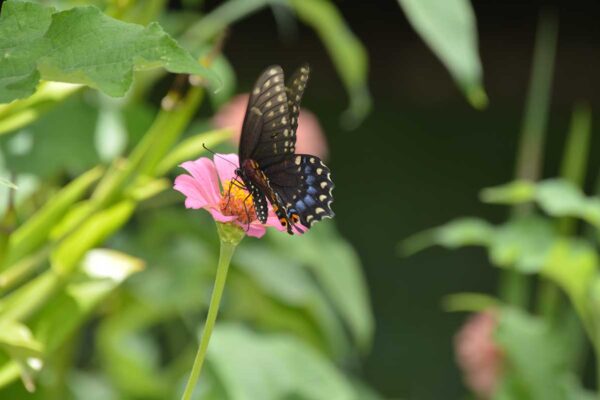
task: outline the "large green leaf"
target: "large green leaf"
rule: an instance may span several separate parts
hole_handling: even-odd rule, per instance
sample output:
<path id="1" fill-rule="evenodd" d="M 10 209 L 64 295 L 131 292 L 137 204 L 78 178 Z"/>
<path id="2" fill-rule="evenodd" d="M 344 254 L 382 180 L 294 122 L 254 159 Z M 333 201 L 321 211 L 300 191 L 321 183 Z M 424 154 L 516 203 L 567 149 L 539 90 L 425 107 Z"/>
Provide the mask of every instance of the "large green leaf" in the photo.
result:
<path id="1" fill-rule="evenodd" d="M 413 27 L 448 69 L 457 83 L 465 93 L 471 104 L 477 108 L 486 107 L 487 99 L 482 82 L 482 69 L 479 56 L 476 23 L 475 15 L 469 0 L 398 0 Z"/>
<path id="2" fill-rule="evenodd" d="M 216 378 L 223 383 L 227 393 L 226 400 L 276 400 L 283 399 L 316 400 L 326 399 L 347 400 L 355 399 L 351 383 L 325 358 L 298 340 L 284 335 L 260 335 L 238 325 L 219 324 L 215 329 L 208 352 L 208 362 Z"/>
<path id="3" fill-rule="evenodd" d="M 145 27 L 116 20 L 105 15 L 96 7 L 76 7 L 62 12 L 36 3 L 9 1 L 4 3 L 0 17 L 0 102 L 7 102 L 31 95 L 40 79 L 85 84 L 99 89 L 112 96 L 123 96 L 132 83 L 133 71 L 161 66 L 172 72 L 198 74 L 204 76 L 214 84 L 219 83 L 216 75 L 202 66 L 155 23 Z"/>
<path id="4" fill-rule="evenodd" d="M 318 348 L 341 358 L 347 356 L 348 338 L 339 319 L 335 314 L 331 306 L 310 275 L 297 261 L 266 249 L 262 246 L 252 246 L 244 245 L 237 250 L 233 261 L 237 268 L 242 271 L 256 284 L 252 285 L 244 284 L 244 280 L 233 274 L 230 282 L 232 289 L 229 295 L 233 298 L 231 306 L 236 313 L 244 318 L 250 318 L 261 326 L 273 330 L 283 330 L 295 333 Z"/>
<path id="5" fill-rule="evenodd" d="M 348 326 L 358 344 L 365 349 L 371 344 L 374 325 L 366 282 L 360 261 L 353 248 L 336 231 L 333 224 L 325 222 L 316 226 L 308 233 L 298 237 L 276 234 L 268 235 L 278 246 L 283 255 L 294 258 L 309 267 L 326 295 L 332 302 Z"/>

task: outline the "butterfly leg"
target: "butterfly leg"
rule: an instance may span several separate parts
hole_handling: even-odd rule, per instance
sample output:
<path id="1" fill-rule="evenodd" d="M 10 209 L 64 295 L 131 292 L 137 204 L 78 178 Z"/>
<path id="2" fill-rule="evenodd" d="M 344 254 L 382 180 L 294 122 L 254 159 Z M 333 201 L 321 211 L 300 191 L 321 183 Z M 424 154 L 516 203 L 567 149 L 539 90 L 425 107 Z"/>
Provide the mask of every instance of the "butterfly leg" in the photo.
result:
<path id="1" fill-rule="evenodd" d="M 247 223 L 246 232 L 248 232 L 250 225 L 250 215 L 247 208 L 246 203 L 247 199 L 252 196 L 250 192 L 246 197 L 243 202 L 244 208 L 244 210 L 246 214 Z"/>
<path id="2" fill-rule="evenodd" d="M 240 189 L 247 191 L 247 189 L 243 183 L 243 182 L 238 181 L 238 177 L 236 176 L 235 178 L 229 181 L 229 184 L 227 196 L 227 202 L 225 207 L 229 207 L 229 202 L 231 198 L 231 190 L 232 186 L 234 186 Z"/>

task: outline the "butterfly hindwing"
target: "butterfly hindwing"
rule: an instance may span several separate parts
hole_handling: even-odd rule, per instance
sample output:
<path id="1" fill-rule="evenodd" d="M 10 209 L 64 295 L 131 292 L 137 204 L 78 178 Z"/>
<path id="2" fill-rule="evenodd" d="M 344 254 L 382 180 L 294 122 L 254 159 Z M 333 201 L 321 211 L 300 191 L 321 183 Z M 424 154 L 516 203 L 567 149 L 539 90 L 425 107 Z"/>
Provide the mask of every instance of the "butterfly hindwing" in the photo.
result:
<path id="1" fill-rule="evenodd" d="M 333 201 L 332 192 L 334 185 L 331 179 L 329 168 L 317 157 L 312 155 L 296 155 L 288 157 L 282 162 L 267 169 L 266 173 L 269 177 L 271 186 L 280 197 L 288 212 L 288 216 L 298 215 L 300 223 L 308 228 L 316 221 L 335 216 L 330 206 Z"/>

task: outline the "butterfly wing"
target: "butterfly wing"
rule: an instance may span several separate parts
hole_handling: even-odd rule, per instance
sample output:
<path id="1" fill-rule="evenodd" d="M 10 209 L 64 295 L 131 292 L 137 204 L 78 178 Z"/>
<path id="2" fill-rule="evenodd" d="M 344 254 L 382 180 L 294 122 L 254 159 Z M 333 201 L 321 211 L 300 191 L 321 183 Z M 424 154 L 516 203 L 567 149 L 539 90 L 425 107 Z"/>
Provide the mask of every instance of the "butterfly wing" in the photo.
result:
<path id="1" fill-rule="evenodd" d="M 252 159 L 258 162 L 261 167 L 279 162 L 288 154 L 293 154 L 295 150 L 295 138 L 292 131 L 287 96 L 284 84 L 284 75 L 281 66 L 270 66 L 261 74 L 255 84 L 249 100 L 241 132 L 239 151 L 240 164 L 247 159 Z"/>
<path id="2" fill-rule="evenodd" d="M 296 132 L 298 125 L 298 119 L 300 111 L 300 103 L 309 78 L 310 72 L 309 64 L 305 63 L 292 74 L 286 84 L 286 91 L 292 132 L 294 143 L 296 139 Z"/>
<path id="3" fill-rule="evenodd" d="M 310 155 L 296 155 L 288 157 L 283 161 L 266 169 L 265 173 L 269 176 L 270 184 L 274 191 L 279 195 L 291 219 L 296 213 L 301 224 L 309 229 L 314 222 L 327 218 L 331 218 L 335 215 L 331 208 L 333 200 L 332 192 L 334 185 L 331 179 L 330 170 L 318 157 Z"/>

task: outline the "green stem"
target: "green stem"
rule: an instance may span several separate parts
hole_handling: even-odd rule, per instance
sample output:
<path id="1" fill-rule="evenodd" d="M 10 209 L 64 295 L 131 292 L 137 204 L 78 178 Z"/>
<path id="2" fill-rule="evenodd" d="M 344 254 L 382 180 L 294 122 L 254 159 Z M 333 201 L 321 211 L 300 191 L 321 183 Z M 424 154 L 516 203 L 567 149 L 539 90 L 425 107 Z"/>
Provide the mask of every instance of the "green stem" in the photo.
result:
<path id="1" fill-rule="evenodd" d="M 183 395 L 181 400 L 188 400 L 192 398 L 193 392 L 201 373 L 211 335 L 215 324 L 224 288 L 231 259 L 237 244 L 229 241 L 221 240 L 219 259 L 214 286 L 203 333 L 202 334 L 200 343 L 190 375 Z"/>
<path id="2" fill-rule="evenodd" d="M 517 179 L 534 181 L 540 178 L 543 159 L 543 150 L 545 139 L 551 90 L 558 29 L 558 21 L 556 15 L 551 12 L 541 13 L 536 35 L 531 76 L 517 157 L 516 174 Z M 529 299 L 531 284 L 529 277 L 512 270 L 503 271 L 500 283 L 500 293 L 504 300 L 516 306 L 525 308 Z M 513 215 L 526 215 L 532 212 L 531 204 L 525 204 L 513 208 Z"/>

